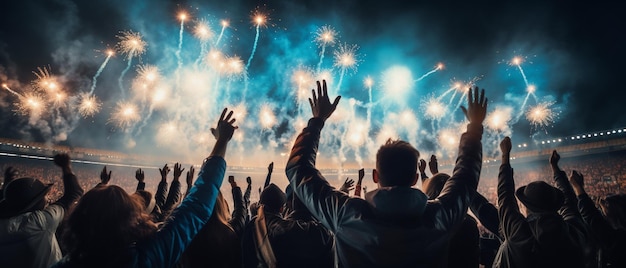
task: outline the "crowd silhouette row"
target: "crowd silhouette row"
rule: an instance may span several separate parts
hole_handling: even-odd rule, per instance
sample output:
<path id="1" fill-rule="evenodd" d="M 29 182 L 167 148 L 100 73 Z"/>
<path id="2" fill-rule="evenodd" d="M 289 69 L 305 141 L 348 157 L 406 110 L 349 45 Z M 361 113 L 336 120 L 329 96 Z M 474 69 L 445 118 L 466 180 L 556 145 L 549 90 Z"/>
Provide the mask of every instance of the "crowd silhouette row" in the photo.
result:
<path id="1" fill-rule="evenodd" d="M 57 171 L 36 165 L 4 165 L 4 178 L 0 199 L 0 267 L 534 267 L 626 267 L 626 196 L 620 193 L 624 182 L 620 166 L 611 161 L 578 164 L 564 163 L 556 149 L 545 162 L 544 167 L 519 173 L 511 163 L 511 138 L 505 137 L 500 143 L 501 160 L 496 180 L 485 180 L 483 173 L 482 145 L 483 125 L 489 104 L 483 89 L 469 88 L 467 103 L 461 109 L 468 120 L 467 129 L 461 136 L 455 165 L 451 171 L 442 171 L 434 154 L 425 160 L 409 142 L 390 139 L 378 149 L 369 190 L 364 182 L 365 170 L 360 169 L 356 180 L 348 178 L 338 187 L 333 187 L 316 166 L 320 135 L 327 119 L 331 117 L 342 97 L 329 98 L 325 81 L 318 82 L 309 99 L 312 116 L 295 141 L 284 170 L 288 181 L 283 188 L 272 182 L 274 163 L 269 164 L 263 186 L 253 192 L 252 178 L 247 177 L 244 185 L 231 175 L 227 178 L 229 195 L 224 195 L 222 185 L 227 170 L 225 158 L 228 144 L 237 128 L 232 109 L 225 108 L 211 132 L 217 141 L 199 168 L 177 164 L 159 167 L 160 182 L 147 186 L 146 170 L 138 169 L 124 179 L 115 179 L 110 167 L 74 168 L 69 154 L 59 153 L 52 158 Z M 615 175 L 605 172 L 620 168 Z M 62 183 L 54 183 L 60 173 Z"/>

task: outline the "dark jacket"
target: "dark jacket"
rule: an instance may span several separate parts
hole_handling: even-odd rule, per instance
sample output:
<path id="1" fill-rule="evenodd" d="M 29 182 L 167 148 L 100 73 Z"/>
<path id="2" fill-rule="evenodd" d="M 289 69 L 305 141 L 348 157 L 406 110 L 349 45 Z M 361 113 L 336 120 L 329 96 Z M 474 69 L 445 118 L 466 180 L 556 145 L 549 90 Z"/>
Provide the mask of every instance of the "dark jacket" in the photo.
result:
<path id="1" fill-rule="evenodd" d="M 530 213 L 526 218 L 521 214 L 514 194 L 515 188 L 513 177 L 513 170 L 509 164 L 501 164 L 498 181 L 498 194 L 499 214 L 502 233 L 504 240 L 499 250 L 493 267 L 530 267 L 534 268 L 547 267 L 584 267 L 585 263 L 583 246 L 584 242 L 584 226 L 573 202 L 573 191 L 563 171 L 555 172 L 555 180 L 558 188 L 564 193 L 565 201 L 558 213 Z"/>
<path id="2" fill-rule="evenodd" d="M 280 214 L 265 213 L 268 236 L 276 259 L 277 267 L 309 267 L 313 268 L 334 267 L 334 257 L 333 238 L 331 234 L 328 230 L 318 223 L 313 221 L 308 221 L 285 219 Z M 254 222 L 258 217 L 254 217 L 246 227 L 243 238 L 243 259 L 245 268 L 260 267 L 267 267 L 260 253 L 257 253 L 257 248 L 254 239 L 256 228 Z"/>
<path id="3" fill-rule="evenodd" d="M 596 207 L 590 197 L 586 194 L 578 195 L 578 206 L 584 220 L 591 232 L 600 243 L 604 258 L 603 262 L 612 265 L 609 267 L 626 267 L 626 230 L 620 229 L 614 229 L 607 221 Z"/>
<path id="4" fill-rule="evenodd" d="M 118 254 L 104 258 L 81 260 L 73 260 L 67 256 L 53 267 L 57 268 L 66 267 L 173 267 L 176 263 L 193 238 L 207 222 L 212 213 L 226 167 L 226 163 L 223 158 L 214 156 L 206 160 L 189 194 L 173 212 L 170 218 L 159 231 L 145 239 L 131 245 Z"/>
<path id="5" fill-rule="evenodd" d="M 439 198 L 427 201 L 426 195 L 417 189 L 409 187 L 387 187 L 368 192 L 365 200 L 360 198 L 352 198 L 331 186 L 315 167 L 315 163 L 320 134 L 324 122 L 317 118 L 311 118 L 308 125 L 298 137 L 291 152 L 286 171 L 290 183 L 298 197 L 318 220 L 335 235 L 338 259 L 342 267 L 439 267 L 447 251 L 447 243 L 454 228 L 460 224 L 466 215 L 471 198 L 477 187 L 482 161 L 482 125 L 468 125 L 468 131 L 462 135 L 456 165 L 452 176 L 446 183 Z"/>
<path id="6" fill-rule="evenodd" d="M 160 181 L 155 196 L 156 204 L 154 209 L 151 215 L 156 222 L 161 222 L 166 220 L 169 215 L 175 207 L 180 201 L 183 195 L 181 189 L 181 184 L 179 180 L 173 180 L 167 192 L 167 188 L 168 184 L 166 181 Z"/>

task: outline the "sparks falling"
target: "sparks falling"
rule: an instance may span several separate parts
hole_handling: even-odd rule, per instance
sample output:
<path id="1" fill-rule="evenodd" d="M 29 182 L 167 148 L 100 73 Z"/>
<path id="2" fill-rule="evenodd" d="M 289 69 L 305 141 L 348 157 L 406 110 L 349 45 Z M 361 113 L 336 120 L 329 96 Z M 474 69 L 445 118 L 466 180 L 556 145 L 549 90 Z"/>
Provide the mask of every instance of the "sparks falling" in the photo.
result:
<path id="1" fill-rule="evenodd" d="M 335 42 L 336 37 L 337 33 L 332 27 L 325 25 L 327 26 L 323 26 L 317 30 L 315 40 L 319 47 L 321 47 L 320 58 L 320 59 L 317 66 L 317 72 L 319 73 L 320 72 L 322 63 L 325 56 L 325 51 L 327 46 L 332 46 Z"/>
<path id="2" fill-rule="evenodd" d="M 356 51 L 358 50 L 358 46 L 356 45 L 341 44 L 335 52 L 334 55 L 334 66 L 339 68 L 341 70 L 336 92 L 339 92 L 340 87 L 344 77 L 347 70 L 355 70 L 358 64 L 356 56 Z"/>
<path id="3" fill-rule="evenodd" d="M 135 32 L 129 31 L 123 31 L 117 36 L 120 41 L 118 42 L 117 47 L 119 52 L 126 55 L 127 67 L 123 70 L 118 79 L 118 83 L 123 99 L 126 93 L 123 84 L 123 79 L 126 73 L 130 70 L 133 58 L 139 56 L 145 52 L 146 42 L 142 38 L 141 34 Z"/>
<path id="4" fill-rule="evenodd" d="M 128 102 L 119 102 L 116 106 L 111 116 L 110 121 L 111 122 L 121 129 L 126 129 L 130 127 L 140 120 L 141 118 L 136 105 L 132 103 Z"/>
<path id="5" fill-rule="evenodd" d="M 96 97 L 90 94 L 84 94 L 80 96 L 80 98 L 78 108 L 78 112 L 84 117 L 89 117 L 94 115 L 100 110 L 101 104 L 97 99 Z"/>
<path id="6" fill-rule="evenodd" d="M 536 127 L 540 127 L 544 128 L 549 126 L 554 123 L 555 120 L 558 115 L 558 113 L 554 111 L 551 107 L 555 102 L 543 102 L 536 105 L 537 106 L 530 107 L 526 114 L 526 119 L 530 122 L 532 126 Z"/>

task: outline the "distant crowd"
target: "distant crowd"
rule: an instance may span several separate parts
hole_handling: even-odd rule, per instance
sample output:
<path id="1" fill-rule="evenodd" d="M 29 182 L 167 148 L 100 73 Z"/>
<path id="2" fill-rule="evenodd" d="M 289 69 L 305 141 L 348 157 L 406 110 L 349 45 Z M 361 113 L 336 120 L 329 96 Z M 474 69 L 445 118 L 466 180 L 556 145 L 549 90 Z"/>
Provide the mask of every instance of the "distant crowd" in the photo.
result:
<path id="1" fill-rule="evenodd" d="M 312 116 L 295 141 L 283 172 L 275 175 L 273 162 L 269 163 L 263 179 L 231 175 L 227 168 L 228 145 L 238 127 L 232 110 L 225 108 L 211 131 L 216 141 L 207 157 L 194 165 L 166 164 L 156 169 L 78 164 L 66 153 L 55 154 L 52 161 L 24 160 L 4 161 L 0 167 L 4 173 L 0 202 L 0 267 L 348 267 L 626 267 L 626 198 L 625 190 L 626 158 L 622 152 L 565 159 L 555 150 L 538 164 L 511 160 L 512 143 L 509 137 L 501 139 L 498 166 L 488 166 L 483 161 L 483 126 L 489 103 L 484 90 L 469 88 L 465 105 L 461 109 L 467 120 L 466 130 L 461 133 L 457 157 L 453 169 L 443 170 L 436 156 L 420 152 L 408 142 L 390 138 L 377 150 L 375 167 L 369 170 L 361 169 L 356 177 L 330 181 L 316 166 L 320 137 L 327 119 L 333 114 L 342 97 L 329 98 L 325 81 L 318 81 L 309 98 Z"/>

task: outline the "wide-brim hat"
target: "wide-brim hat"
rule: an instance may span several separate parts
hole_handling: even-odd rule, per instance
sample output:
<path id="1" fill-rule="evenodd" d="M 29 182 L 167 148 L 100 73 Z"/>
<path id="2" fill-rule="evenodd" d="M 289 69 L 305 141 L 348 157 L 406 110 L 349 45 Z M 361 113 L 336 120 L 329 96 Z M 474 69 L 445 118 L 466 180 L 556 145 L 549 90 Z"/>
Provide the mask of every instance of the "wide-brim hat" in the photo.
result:
<path id="1" fill-rule="evenodd" d="M 40 180 L 32 178 L 20 178 L 12 181 L 3 188 L 3 198 L 0 202 L 0 217 L 6 218 L 15 216 L 24 213 L 40 202 L 48 193 L 54 184 L 43 184 Z"/>
<path id="2" fill-rule="evenodd" d="M 564 195 L 561 190 L 554 187 L 543 181 L 536 181 L 528 184 L 528 185 L 520 187 L 515 193 L 519 201 L 530 210 L 534 212 L 555 212 L 564 204 Z"/>

